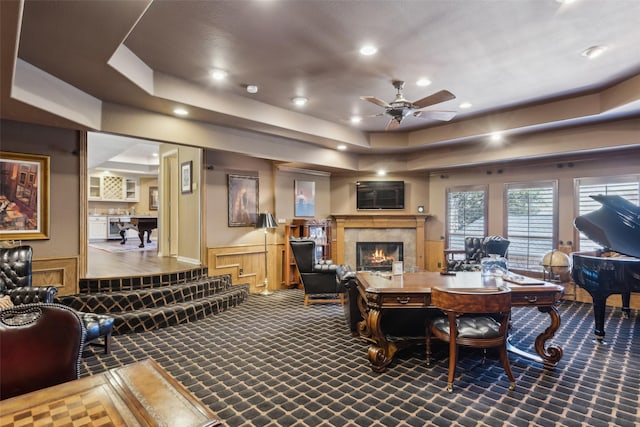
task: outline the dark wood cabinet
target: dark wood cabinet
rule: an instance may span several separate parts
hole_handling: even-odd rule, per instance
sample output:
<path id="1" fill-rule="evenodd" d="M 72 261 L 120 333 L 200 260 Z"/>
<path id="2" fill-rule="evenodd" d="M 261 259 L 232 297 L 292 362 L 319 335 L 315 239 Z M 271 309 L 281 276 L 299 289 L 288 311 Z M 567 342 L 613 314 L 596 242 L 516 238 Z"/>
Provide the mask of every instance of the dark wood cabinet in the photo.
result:
<path id="1" fill-rule="evenodd" d="M 310 238 L 316 241 L 316 260 L 326 260 L 331 259 L 331 243 L 332 239 L 331 230 L 331 222 L 326 220 L 306 219 L 307 220 L 294 219 L 292 223 L 285 226 L 284 276 L 284 287 L 293 288 L 299 287 L 301 283 L 291 248 L 288 242 L 292 238 Z"/>

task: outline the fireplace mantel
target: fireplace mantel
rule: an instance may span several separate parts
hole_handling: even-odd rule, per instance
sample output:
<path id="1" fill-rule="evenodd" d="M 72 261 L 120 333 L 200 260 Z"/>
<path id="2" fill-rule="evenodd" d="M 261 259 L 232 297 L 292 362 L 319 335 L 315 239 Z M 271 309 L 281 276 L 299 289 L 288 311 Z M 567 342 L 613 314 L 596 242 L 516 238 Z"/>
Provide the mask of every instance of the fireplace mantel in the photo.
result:
<path id="1" fill-rule="evenodd" d="M 428 214 L 396 214 L 380 213 L 362 214 L 333 214 L 332 217 L 336 224 L 334 261 L 340 264 L 344 263 L 345 256 L 344 252 L 345 248 L 345 229 L 352 228 L 363 228 L 386 229 L 400 228 L 415 229 L 416 257 L 416 267 L 424 269 L 426 265 L 425 260 L 425 222 L 432 216 Z"/>

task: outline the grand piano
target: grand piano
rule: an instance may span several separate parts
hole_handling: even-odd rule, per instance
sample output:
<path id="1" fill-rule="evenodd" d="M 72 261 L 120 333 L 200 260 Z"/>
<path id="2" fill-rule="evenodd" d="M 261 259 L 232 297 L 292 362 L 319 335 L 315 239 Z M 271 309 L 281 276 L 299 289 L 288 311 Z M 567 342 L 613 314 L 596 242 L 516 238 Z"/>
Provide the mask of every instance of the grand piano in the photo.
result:
<path id="1" fill-rule="evenodd" d="M 621 294 L 623 315 L 628 317 L 630 310 L 629 305 L 631 292 L 640 292 L 640 207 L 619 196 L 592 195 L 591 198 L 602 204 L 601 208 L 576 218 L 574 222 L 575 227 L 590 239 L 602 246 L 599 250 L 588 252 L 573 252 L 572 275 L 573 281 L 588 292 L 592 296 L 595 321 L 595 339 L 602 343 L 605 337 L 604 322 L 607 297 L 613 294 Z"/>

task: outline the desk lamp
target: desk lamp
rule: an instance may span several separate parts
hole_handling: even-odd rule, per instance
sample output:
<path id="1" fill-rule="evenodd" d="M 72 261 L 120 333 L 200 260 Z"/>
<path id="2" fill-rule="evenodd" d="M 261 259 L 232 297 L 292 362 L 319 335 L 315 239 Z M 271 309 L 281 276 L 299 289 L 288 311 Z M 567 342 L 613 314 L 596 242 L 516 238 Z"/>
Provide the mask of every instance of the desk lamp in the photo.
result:
<path id="1" fill-rule="evenodd" d="M 268 254 L 267 249 L 267 234 L 269 229 L 277 228 L 277 224 L 272 214 L 267 212 L 268 213 L 259 213 L 256 222 L 256 228 L 260 228 L 264 229 L 264 250 L 265 266 L 264 289 L 259 295 L 270 295 L 274 292 L 269 291 L 268 286 L 268 263 L 267 258 Z"/>

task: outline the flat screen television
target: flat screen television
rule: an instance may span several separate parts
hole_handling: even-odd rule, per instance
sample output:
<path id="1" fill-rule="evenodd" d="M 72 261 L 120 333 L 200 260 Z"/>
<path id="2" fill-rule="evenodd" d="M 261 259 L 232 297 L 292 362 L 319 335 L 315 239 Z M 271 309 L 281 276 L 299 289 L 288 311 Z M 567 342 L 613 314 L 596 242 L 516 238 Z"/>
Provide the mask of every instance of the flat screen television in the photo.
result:
<path id="1" fill-rule="evenodd" d="M 405 189 L 404 181 L 359 181 L 356 183 L 357 205 L 357 210 L 390 209 L 404 209 L 404 195 Z"/>

